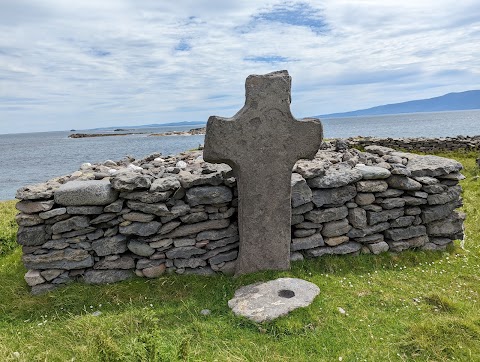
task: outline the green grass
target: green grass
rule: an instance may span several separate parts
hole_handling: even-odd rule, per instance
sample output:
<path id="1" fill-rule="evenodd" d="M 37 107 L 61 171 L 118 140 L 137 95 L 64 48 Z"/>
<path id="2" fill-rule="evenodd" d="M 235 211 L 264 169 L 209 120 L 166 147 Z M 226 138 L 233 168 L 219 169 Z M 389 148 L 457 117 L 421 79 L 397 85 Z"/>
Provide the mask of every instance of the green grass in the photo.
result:
<path id="1" fill-rule="evenodd" d="M 261 273 L 236 279 L 224 276 L 206 277 L 172 275 L 153 280 L 136 279 L 112 285 L 92 286 L 76 283 L 42 296 L 31 296 L 23 278 L 25 270 L 20 260 L 21 252 L 19 248 L 0 257 L 0 361 L 326 361 L 399 361 L 480 361 L 480 181 L 474 154 L 447 154 L 465 164 L 467 179 L 463 181 L 466 222 L 466 238 L 462 249 L 460 242 L 446 252 L 406 252 L 396 255 L 345 257 L 327 257 L 294 263 L 291 271 Z M 299 277 L 316 283 L 322 291 L 312 305 L 270 323 L 258 324 L 234 316 L 226 304 L 240 285 L 281 276 Z M 13 203 L 0 205 L 9 219 L 3 221 L 1 233 L 12 233 Z M 200 314 L 201 309 L 210 309 L 212 313 L 206 317 Z M 338 312 L 339 306 L 346 311 L 345 315 Z M 98 317 L 91 314 L 96 311 L 102 312 Z"/>
<path id="2" fill-rule="evenodd" d="M 17 212 L 15 205 L 16 201 L 7 201 L 5 202 L 0 202 L 0 256 L 4 255 L 13 250 L 17 246 L 16 241 L 16 235 L 18 228 L 14 218 Z"/>

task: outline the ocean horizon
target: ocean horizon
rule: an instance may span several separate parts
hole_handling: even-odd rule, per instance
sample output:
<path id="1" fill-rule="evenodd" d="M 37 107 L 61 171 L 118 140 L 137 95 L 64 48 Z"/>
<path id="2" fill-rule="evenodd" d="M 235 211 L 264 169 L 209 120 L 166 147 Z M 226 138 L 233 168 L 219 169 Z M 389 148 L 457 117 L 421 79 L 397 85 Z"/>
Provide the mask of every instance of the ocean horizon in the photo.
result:
<path id="1" fill-rule="evenodd" d="M 142 158 L 157 151 L 164 155 L 174 154 L 203 145 L 204 135 L 186 136 L 169 136 L 163 137 L 149 136 L 150 133 L 161 133 L 175 130 L 183 131 L 202 126 L 199 124 L 183 126 L 168 125 L 154 128 L 133 128 L 127 131 L 135 133 L 124 136 L 83 138 L 74 139 L 67 137 L 72 133 L 101 133 L 113 132 L 112 128 L 129 128 L 128 126 L 110 127 L 104 132 L 99 128 L 92 130 L 60 131 L 48 132 L 0 134 L 0 152 L 3 156 L 4 169 L 0 176 L 0 200 L 14 200 L 16 190 L 23 186 L 43 182 L 49 179 L 74 172 L 85 162 L 96 163 L 103 162 L 108 159 L 119 160 L 128 155 L 137 158 Z M 324 138 L 343 138 L 359 136 L 370 136 L 400 138 L 405 137 L 444 137 L 462 135 L 480 135 L 480 110 L 436 112 L 337 118 L 323 118 Z"/>

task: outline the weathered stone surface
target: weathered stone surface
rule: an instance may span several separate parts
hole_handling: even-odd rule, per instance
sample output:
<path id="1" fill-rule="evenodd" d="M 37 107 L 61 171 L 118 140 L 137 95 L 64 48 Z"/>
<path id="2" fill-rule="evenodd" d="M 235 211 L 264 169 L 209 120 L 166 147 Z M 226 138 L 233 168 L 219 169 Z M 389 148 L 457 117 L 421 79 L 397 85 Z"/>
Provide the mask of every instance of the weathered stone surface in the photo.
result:
<path id="1" fill-rule="evenodd" d="M 326 245 L 332 246 L 336 246 L 349 241 L 349 237 L 344 235 L 343 236 L 329 237 L 324 239 Z"/>
<path id="2" fill-rule="evenodd" d="M 422 188 L 422 184 L 409 177 L 398 175 L 391 175 L 387 180 L 388 185 L 393 188 L 403 190 L 419 190 Z"/>
<path id="3" fill-rule="evenodd" d="M 322 246 L 324 245 L 324 241 L 322 235 L 318 232 L 310 236 L 299 238 L 293 238 L 292 241 L 290 248 L 291 246 L 291 251 L 295 251 L 313 248 L 316 247 Z"/>
<path id="4" fill-rule="evenodd" d="M 361 165 L 357 164 L 354 169 L 358 170 L 361 174 L 363 179 L 366 180 L 371 180 L 384 179 L 388 178 L 391 174 L 389 170 L 386 169 L 381 167 L 371 166 Z"/>
<path id="5" fill-rule="evenodd" d="M 237 181 L 239 197 L 239 225 L 240 241 L 242 245 L 236 265 L 236 274 L 240 274 L 269 269 L 288 269 L 290 261 L 291 215 L 291 172 L 296 161 L 301 158 L 313 158 L 319 148 L 323 134 L 321 123 L 317 120 L 309 119 L 299 123 L 292 116 L 290 110 L 290 98 L 291 78 L 285 70 L 264 75 L 251 75 L 246 80 L 246 104 L 232 119 L 226 119 L 213 116 L 208 119 L 205 141 L 204 159 L 209 162 L 230 164 Z"/>
<path id="6" fill-rule="evenodd" d="M 51 199 L 56 189 L 58 189 L 61 185 L 60 183 L 53 181 L 48 181 L 50 182 L 25 186 L 20 188 L 17 190 L 15 198 L 21 200 L 36 200 Z"/>
<path id="7" fill-rule="evenodd" d="M 349 209 L 348 212 L 348 220 L 351 225 L 355 228 L 360 228 L 358 229 L 366 228 L 367 226 L 367 219 L 366 212 L 364 209 L 360 208 L 356 207 L 358 208 Z"/>
<path id="8" fill-rule="evenodd" d="M 424 245 L 429 242 L 429 237 L 426 235 L 420 235 L 406 240 L 412 248 L 413 247 L 421 247 Z"/>
<path id="9" fill-rule="evenodd" d="M 375 200 L 375 195 L 372 193 L 357 193 L 357 194 L 354 200 L 356 204 L 357 203 L 360 206 L 372 204 Z"/>
<path id="10" fill-rule="evenodd" d="M 162 275 L 165 271 L 166 270 L 166 266 L 165 264 L 161 264 L 157 266 L 153 266 L 145 268 L 142 271 L 144 276 L 148 278 L 157 278 Z"/>
<path id="11" fill-rule="evenodd" d="M 463 221 L 465 218 L 465 214 L 458 213 L 454 213 L 448 217 L 444 219 L 431 222 L 427 226 L 427 232 L 429 236 L 446 237 L 456 238 L 457 235 L 463 234 Z"/>
<path id="12" fill-rule="evenodd" d="M 44 270 L 40 272 L 41 276 L 47 281 L 50 281 L 56 278 L 64 272 L 64 270 L 56 269 L 47 269 L 49 270 Z"/>
<path id="13" fill-rule="evenodd" d="M 313 197 L 312 202 L 318 207 L 325 205 L 342 205 L 355 197 L 357 193 L 356 189 L 354 185 L 348 185 L 342 187 L 331 189 L 325 189 L 313 190 Z"/>
<path id="14" fill-rule="evenodd" d="M 291 182 L 291 204 L 293 208 L 306 204 L 310 203 L 312 199 L 312 191 L 305 180 L 301 175 L 296 173 L 292 173 Z"/>
<path id="15" fill-rule="evenodd" d="M 114 254 L 119 254 L 124 253 L 127 249 L 127 245 L 126 236 L 118 234 L 112 237 L 103 238 L 92 242 L 92 248 L 98 256 L 102 256 Z"/>
<path id="16" fill-rule="evenodd" d="M 111 184 L 114 189 L 120 191 L 131 191 L 139 189 L 149 189 L 151 185 L 152 181 L 152 176 L 144 175 L 138 172 L 129 171 L 127 172 L 122 172 L 115 175 L 111 180 Z"/>
<path id="17" fill-rule="evenodd" d="M 363 237 L 359 237 L 355 238 L 355 241 L 359 241 L 358 242 L 370 244 L 371 243 L 378 243 L 382 241 L 384 241 L 384 235 L 382 234 L 373 234 Z"/>
<path id="18" fill-rule="evenodd" d="M 39 225 L 37 226 L 26 227 L 24 226 L 20 226 L 17 235 L 17 243 L 21 245 L 28 246 L 36 246 L 44 244 L 46 240 L 45 225 Z"/>
<path id="19" fill-rule="evenodd" d="M 410 248 L 410 243 L 409 245 L 408 241 L 403 240 L 397 241 L 393 241 L 389 240 L 387 242 L 389 246 L 389 250 L 392 252 L 400 252 L 406 250 Z"/>
<path id="20" fill-rule="evenodd" d="M 181 186 L 187 189 L 191 188 L 195 186 L 201 186 L 205 185 L 216 186 L 221 185 L 223 182 L 222 174 L 218 172 L 207 174 L 193 174 L 189 172 L 185 171 L 181 171 L 178 175 Z"/>
<path id="21" fill-rule="evenodd" d="M 444 192 L 448 190 L 448 186 L 441 184 L 434 184 L 432 185 L 426 185 L 422 186 L 422 190 L 427 193 L 430 194 L 439 194 Z"/>
<path id="22" fill-rule="evenodd" d="M 109 180 L 89 180 L 87 181 L 70 181 L 60 186 L 54 193 L 55 202 L 60 205 L 67 206 L 84 206 L 107 205 L 117 200 L 118 194 L 111 186 Z"/>
<path id="23" fill-rule="evenodd" d="M 342 220 L 329 222 L 325 224 L 321 232 L 324 237 L 334 237 L 343 235 L 348 233 L 352 227 L 349 224 L 347 218 Z"/>
<path id="24" fill-rule="evenodd" d="M 380 223 L 385 222 L 389 220 L 395 219 L 404 215 L 404 209 L 402 208 L 396 208 L 398 209 L 383 210 L 385 211 L 375 212 L 368 211 L 367 216 L 368 224 L 370 225 L 374 225 Z"/>
<path id="25" fill-rule="evenodd" d="M 453 210 L 460 206 L 457 200 L 444 205 L 438 205 L 426 207 L 423 208 L 421 218 L 422 216 L 422 221 L 426 224 L 430 223 L 430 222 L 446 218 L 447 217 L 452 214 Z"/>
<path id="26" fill-rule="evenodd" d="M 140 211 L 144 213 L 157 215 L 158 216 L 165 216 L 171 214 L 171 212 L 168 208 L 165 203 L 160 203 L 150 204 L 137 201 L 129 200 L 128 202 L 127 200 L 127 205 L 130 209 Z"/>
<path id="27" fill-rule="evenodd" d="M 172 221 L 162 225 L 162 226 L 159 231 L 159 233 L 160 235 L 167 234 L 174 230 L 176 228 L 181 225 L 181 222 L 177 221 Z"/>
<path id="28" fill-rule="evenodd" d="M 44 218 L 43 220 L 39 215 L 35 214 L 28 214 L 20 213 L 15 216 L 15 220 L 19 226 L 34 226 L 45 223 L 44 222 Z"/>
<path id="29" fill-rule="evenodd" d="M 452 172 L 456 172 L 460 171 L 463 167 L 460 163 L 454 160 L 436 156 L 430 155 L 425 156 L 412 158 L 408 162 L 407 167 L 411 172 L 413 177 L 420 177 L 427 176 L 434 177 L 446 175 Z"/>
<path id="30" fill-rule="evenodd" d="M 192 246 L 188 246 L 184 247 L 180 247 L 174 248 L 166 252 L 166 256 L 170 259 L 186 259 L 190 258 L 195 255 L 199 255 L 207 253 L 206 252 L 206 250 Z"/>
<path id="31" fill-rule="evenodd" d="M 445 192 L 438 194 L 436 194 L 428 195 L 427 200 L 428 204 L 431 205 L 439 205 L 448 203 L 454 201 L 459 200 L 462 191 L 461 186 L 454 186 L 449 188 L 447 188 L 449 189 Z"/>
<path id="32" fill-rule="evenodd" d="M 94 225 L 98 224 L 105 223 L 109 222 L 117 218 L 117 214 L 111 213 L 104 213 L 95 218 L 91 220 L 90 219 L 90 224 Z"/>
<path id="33" fill-rule="evenodd" d="M 295 229 L 293 235 L 297 238 L 303 238 L 312 235 L 316 232 L 316 229 Z"/>
<path id="34" fill-rule="evenodd" d="M 155 253 L 155 249 L 150 246 L 149 244 L 142 242 L 134 240 L 128 241 L 127 248 L 134 254 L 146 257 L 153 255 Z"/>
<path id="35" fill-rule="evenodd" d="M 165 177 L 154 180 L 150 188 L 150 192 L 163 192 L 180 188 L 180 183 L 177 178 L 172 176 L 167 176 L 169 177 Z"/>
<path id="36" fill-rule="evenodd" d="M 132 222 L 131 224 L 124 226 L 120 226 L 118 231 L 122 234 L 128 235 L 147 236 L 152 235 L 157 233 L 161 226 L 161 223 L 156 221 L 149 222 Z"/>
<path id="37" fill-rule="evenodd" d="M 102 284 L 113 283 L 125 280 L 130 278 L 133 276 L 133 272 L 130 270 L 126 270 L 120 269 L 118 270 L 88 270 L 84 275 L 84 281 L 88 284 Z"/>
<path id="38" fill-rule="evenodd" d="M 207 230 L 222 229 L 226 228 L 230 225 L 230 221 L 227 219 L 222 219 L 218 220 L 210 220 L 194 224 L 182 225 L 178 227 L 170 233 L 164 235 L 165 238 L 176 238 L 196 234 Z"/>
<path id="39" fill-rule="evenodd" d="M 89 221 L 88 217 L 84 216 L 74 216 L 70 218 L 56 223 L 52 225 L 52 230 L 53 234 L 60 234 L 68 232 L 74 230 L 80 230 L 89 227 Z"/>
<path id="40" fill-rule="evenodd" d="M 362 174 L 359 170 L 355 169 L 327 169 L 325 175 L 319 177 L 308 179 L 308 185 L 313 188 L 327 189 L 331 188 L 335 188 L 351 184 L 361 179 L 362 179 Z"/>
<path id="41" fill-rule="evenodd" d="M 219 264 L 224 262 L 231 261 L 236 259 L 238 255 L 238 250 L 234 250 L 224 253 L 217 254 L 216 256 L 212 257 L 208 260 L 211 265 L 215 264 Z"/>
<path id="42" fill-rule="evenodd" d="M 386 230 L 385 233 L 386 238 L 388 238 L 394 241 L 396 241 L 408 239 L 420 236 L 426 235 L 426 228 L 423 224 L 418 226 L 412 226 L 405 228 L 398 228 Z"/>
<path id="43" fill-rule="evenodd" d="M 93 257 L 86 251 L 82 249 L 75 249 L 67 248 L 67 249 L 51 251 L 47 253 L 39 255 L 27 254 L 22 257 L 23 263 L 27 269 L 66 269 L 64 270 L 87 268 L 93 266 L 94 262 Z"/>
<path id="44" fill-rule="evenodd" d="M 104 212 L 109 213 L 117 213 L 121 211 L 123 207 L 124 200 L 120 199 L 119 199 L 104 207 Z"/>
<path id="45" fill-rule="evenodd" d="M 406 195 L 401 197 L 405 200 L 405 205 L 410 206 L 415 206 L 422 205 L 427 203 L 427 200 L 422 198 L 413 197 L 413 196 Z"/>
<path id="46" fill-rule="evenodd" d="M 356 188 L 358 192 L 370 193 L 375 192 L 383 192 L 387 190 L 388 186 L 387 182 L 382 180 L 363 180 L 356 183 Z"/>
<path id="47" fill-rule="evenodd" d="M 300 160 L 295 164 L 294 171 L 302 176 L 303 178 L 308 179 L 325 175 L 326 171 L 326 166 L 324 162 L 316 159 L 310 161 L 304 160 Z"/>
<path id="48" fill-rule="evenodd" d="M 363 237 L 381 232 L 388 229 L 391 225 L 387 222 L 383 222 L 372 226 L 369 226 L 363 229 L 360 229 L 354 228 L 349 231 L 347 235 L 351 238 L 356 238 Z"/>
<path id="49" fill-rule="evenodd" d="M 128 213 L 122 215 L 122 216 L 125 220 L 135 222 L 148 222 L 152 221 L 155 217 L 154 215 L 142 213 L 140 212 L 130 212 Z"/>
<path id="50" fill-rule="evenodd" d="M 439 182 L 439 180 L 437 178 L 425 176 L 421 177 L 422 176 L 418 177 L 413 177 L 415 180 L 423 184 L 424 185 L 429 185 L 438 184 Z"/>
<path id="51" fill-rule="evenodd" d="M 260 323 L 266 321 L 273 320 L 281 316 L 288 314 L 292 310 L 310 305 L 314 299 L 320 292 L 319 288 L 314 284 L 300 279 L 288 278 L 281 278 L 264 283 L 257 283 L 239 288 L 232 299 L 227 302 L 235 315 L 239 315 Z"/>
<path id="52" fill-rule="evenodd" d="M 173 192 L 170 191 L 162 192 L 137 191 L 133 192 L 122 192 L 119 196 L 128 200 L 133 200 L 145 203 L 154 203 L 163 202 L 169 199 Z"/>
<path id="53" fill-rule="evenodd" d="M 129 256 L 122 256 L 117 259 L 113 260 L 102 259 L 94 265 L 94 269 L 131 269 L 135 268 L 135 262 L 133 258 Z"/>
<path id="54" fill-rule="evenodd" d="M 56 210 L 58 210 L 65 209 L 66 213 L 70 214 L 71 215 L 98 215 L 102 213 L 105 207 L 101 206 L 68 206 L 67 208 L 55 209 L 49 211 L 50 213 Z M 62 214 L 58 213 L 58 216 Z M 53 216 L 57 216 L 57 215 L 53 215 Z"/>
<path id="55" fill-rule="evenodd" d="M 33 286 L 44 283 L 46 281 L 45 280 L 40 273 L 40 271 L 38 270 L 28 270 L 24 277 L 25 280 L 29 286 Z"/>
<path id="56" fill-rule="evenodd" d="M 231 189 L 225 186 L 199 186 L 197 187 L 192 187 L 186 191 L 186 199 L 189 205 L 193 206 L 205 204 L 219 204 L 232 201 L 232 194 Z"/>
<path id="57" fill-rule="evenodd" d="M 309 212 L 305 215 L 305 219 L 309 220 L 315 223 L 323 223 L 343 219 L 348 215 L 349 212 L 346 206 L 340 206 L 342 207 L 333 208 L 319 209 L 315 209 Z"/>
<path id="58" fill-rule="evenodd" d="M 207 263 L 205 260 L 198 258 L 191 258 L 189 259 L 175 259 L 174 261 L 174 265 L 178 268 L 196 268 L 203 267 L 207 265 Z"/>
<path id="59" fill-rule="evenodd" d="M 382 206 L 383 209 L 390 209 L 399 208 L 404 206 L 406 202 L 403 198 L 386 198 L 382 202 L 378 203 Z"/>
<path id="60" fill-rule="evenodd" d="M 210 219 L 209 218 L 206 212 L 197 212 L 195 213 L 191 213 L 180 217 L 180 220 L 184 223 L 188 224 L 197 223 L 203 221 Z"/>
<path id="61" fill-rule="evenodd" d="M 395 219 L 390 222 L 390 227 L 396 228 L 401 227 L 406 227 L 412 225 L 413 221 L 414 223 L 415 217 L 413 216 L 403 216 Z"/>
<path id="62" fill-rule="evenodd" d="M 24 213 L 29 214 L 37 213 L 46 211 L 51 210 L 54 204 L 54 200 L 50 200 L 48 201 L 20 201 L 15 204 L 16 209 Z"/>
<path id="63" fill-rule="evenodd" d="M 306 250 L 306 255 L 309 257 L 319 257 L 323 255 L 340 255 L 351 254 L 359 252 L 362 248 L 362 244 L 355 242 L 348 242 L 332 247 L 321 247 L 313 249 Z"/>
<path id="64" fill-rule="evenodd" d="M 382 192 L 375 193 L 375 197 L 384 198 L 395 198 L 400 196 L 404 194 L 404 192 L 406 191 L 389 188 L 386 191 Z"/>
<path id="65" fill-rule="evenodd" d="M 372 254 L 378 255 L 379 254 L 385 252 L 389 250 L 389 244 L 383 241 L 381 241 L 376 243 L 371 244 L 367 244 L 367 246 Z"/>
<path id="66" fill-rule="evenodd" d="M 174 239 L 173 242 L 175 247 L 194 246 L 195 246 L 197 242 L 195 238 L 181 238 L 177 239 Z"/>

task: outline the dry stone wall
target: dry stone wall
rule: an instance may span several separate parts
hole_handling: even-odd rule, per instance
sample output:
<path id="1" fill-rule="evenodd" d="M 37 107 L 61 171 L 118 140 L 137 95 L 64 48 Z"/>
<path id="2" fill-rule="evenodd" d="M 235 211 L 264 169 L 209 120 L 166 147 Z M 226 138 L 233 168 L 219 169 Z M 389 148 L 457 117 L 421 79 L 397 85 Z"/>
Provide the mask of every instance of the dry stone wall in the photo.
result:
<path id="1" fill-rule="evenodd" d="M 129 158 L 116 162 L 110 160 L 98 165 L 83 164 L 79 171 L 41 184 L 24 187 L 17 191 L 19 213 L 16 218 L 19 225 L 18 242 L 23 248 L 23 262 L 28 270 L 24 278 L 36 294 L 79 279 L 92 284 L 117 282 L 134 276 L 154 278 L 166 273 L 191 273 L 204 275 L 233 272 L 238 252 L 239 239 L 236 214 L 238 201 L 235 179 L 229 166 L 222 164 L 215 165 L 204 162 L 201 150 L 168 157 L 155 154 L 141 160 Z M 462 239 L 464 215 L 455 211 L 461 204 L 461 164 L 453 160 L 432 156 L 420 156 L 378 146 L 366 146 L 366 153 L 353 149 L 319 151 L 314 160 L 297 162 L 292 173 L 292 218 L 291 259 L 295 261 L 308 257 L 365 253 L 399 252 L 407 249 L 442 250 L 455 239 Z"/>
<path id="2" fill-rule="evenodd" d="M 378 145 L 398 149 L 418 151 L 429 153 L 435 152 L 464 150 L 471 151 L 480 149 L 480 135 L 474 136 L 460 136 L 455 137 L 433 138 L 419 137 L 421 138 L 390 138 L 368 137 L 355 137 L 346 139 L 345 143 L 351 147 L 358 146 L 364 147 L 372 145 Z"/>

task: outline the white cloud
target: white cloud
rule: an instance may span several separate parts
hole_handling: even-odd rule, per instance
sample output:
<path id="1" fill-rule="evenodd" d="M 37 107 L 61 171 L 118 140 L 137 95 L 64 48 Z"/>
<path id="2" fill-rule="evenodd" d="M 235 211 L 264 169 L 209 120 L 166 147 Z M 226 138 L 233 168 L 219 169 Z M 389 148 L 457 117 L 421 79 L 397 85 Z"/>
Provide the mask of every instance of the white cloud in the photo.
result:
<path id="1" fill-rule="evenodd" d="M 480 9 L 475 1 L 431 0 L 419 1 L 358 1 L 336 0 L 291 2 L 271 1 L 259 5 L 256 1 L 193 0 L 161 1 L 95 1 L 67 2 L 59 0 L 3 0 L 0 4 L 0 133 L 156 123 L 186 120 L 206 120 L 211 113 L 230 117 L 243 104 L 244 80 L 250 74 L 287 68 L 293 78 L 293 113 L 299 117 L 348 110 L 478 88 L 480 75 Z"/>

